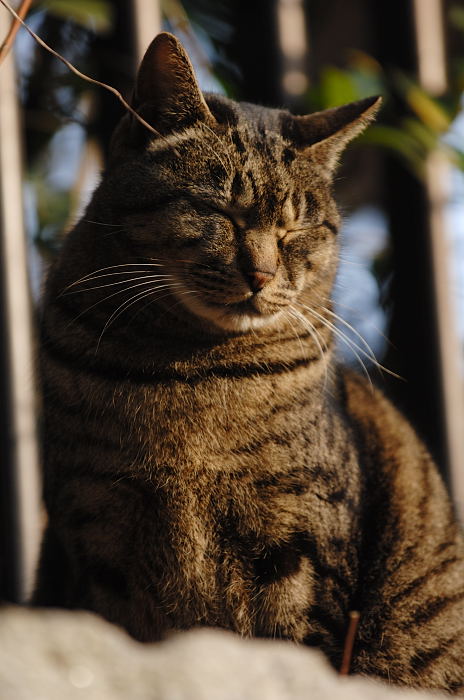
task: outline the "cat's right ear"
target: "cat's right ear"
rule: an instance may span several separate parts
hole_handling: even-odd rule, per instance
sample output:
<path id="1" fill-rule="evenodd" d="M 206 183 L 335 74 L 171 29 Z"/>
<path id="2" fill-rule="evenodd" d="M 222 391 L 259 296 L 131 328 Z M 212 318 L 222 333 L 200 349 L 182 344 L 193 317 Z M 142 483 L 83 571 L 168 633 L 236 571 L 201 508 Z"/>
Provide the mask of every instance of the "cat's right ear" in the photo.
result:
<path id="1" fill-rule="evenodd" d="M 145 53 L 138 72 L 132 105 L 137 112 L 160 133 L 164 135 L 190 126 L 200 120 L 211 123 L 215 121 L 205 101 L 199 86 L 190 60 L 182 45 L 174 35 L 164 32 L 156 36 Z M 134 118 L 131 131 L 132 137 L 147 139 L 151 134 Z"/>
<path id="2" fill-rule="evenodd" d="M 381 105 L 382 97 L 375 96 L 304 116 L 286 116 L 283 123 L 283 135 L 292 141 L 301 151 L 312 154 L 313 158 L 319 161 L 327 172 L 331 173 L 337 165 L 339 156 L 350 141 L 364 130 L 374 118 Z"/>

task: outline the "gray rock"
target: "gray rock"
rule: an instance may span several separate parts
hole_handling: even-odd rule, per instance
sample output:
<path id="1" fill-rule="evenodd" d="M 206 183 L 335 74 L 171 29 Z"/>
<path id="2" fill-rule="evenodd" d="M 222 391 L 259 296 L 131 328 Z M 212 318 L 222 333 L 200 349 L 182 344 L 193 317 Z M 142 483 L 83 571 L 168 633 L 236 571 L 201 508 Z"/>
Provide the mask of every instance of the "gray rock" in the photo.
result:
<path id="1" fill-rule="evenodd" d="M 137 644 L 122 631 L 89 613 L 7 607 L 0 610 L 0 700 L 154 700 L 390 700 L 398 698 L 414 700 L 450 697 L 436 694 L 404 691 L 361 678 L 340 678 L 329 666 L 320 653 L 290 643 L 266 640 L 245 640 L 225 631 L 201 629 L 174 635 L 164 642 L 150 645 Z"/>

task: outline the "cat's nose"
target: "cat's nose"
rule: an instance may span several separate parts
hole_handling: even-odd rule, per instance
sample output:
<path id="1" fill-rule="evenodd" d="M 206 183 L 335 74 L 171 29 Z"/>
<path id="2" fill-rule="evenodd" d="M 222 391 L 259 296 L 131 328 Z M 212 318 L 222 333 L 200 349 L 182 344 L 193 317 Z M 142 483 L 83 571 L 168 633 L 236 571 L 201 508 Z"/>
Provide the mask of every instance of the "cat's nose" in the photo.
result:
<path id="1" fill-rule="evenodd" d="M 245 272 L 245 276 L 250 287 L 253 292 L 257 292 L 261 289 L 274 278 L 275 272 L 260 270 L 250 270 Z"/>

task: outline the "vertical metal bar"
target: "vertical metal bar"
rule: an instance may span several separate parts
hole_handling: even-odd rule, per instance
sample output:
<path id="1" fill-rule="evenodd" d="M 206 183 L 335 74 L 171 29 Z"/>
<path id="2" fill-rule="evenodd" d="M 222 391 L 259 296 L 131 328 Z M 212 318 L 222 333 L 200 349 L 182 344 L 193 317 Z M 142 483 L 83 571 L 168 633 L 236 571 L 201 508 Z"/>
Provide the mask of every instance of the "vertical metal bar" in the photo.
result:
<path id="1" fill-rule="evenodd" d="M 436 303 L 440 358 L 441 377 L 444 397 L 445 424 L 449 469 L 450 485 L 459 516 L 464 521 L 464 385 L 461 368 L 462 364 L 460 356 L 462 352 L 457 333 L 457 317 L 452 295 L 451 282 L 450 247 L 447 233 L 446 206 L 450 198 L 449 185 L 451 178 L 451 167 L 449 161 L 443 153 L 437 150 L 429 154 L 426 165 L 426 186 L 430 209 L 429 220 L 429 232 L 433 265 L 433 280 Z"/>
<path id="2" fill-rule="evenodd" d="M 446 54 L 444 37 L 442 0 L 413 0 L 416 31 L 416 44 L 418 75 L 420 84 L 429 92 L 436 95 L 443 94 L 447 88 Z"/>
<path id="3" fill-rule="evenodd" d="M 282 72 L 281 77 L 283 98 L 286 105 L 295 106 L 301 100 L 309 85 L 307 65 L 308 59 L 308 38 L 306 30 L 306 20 L 305 9 L 303 0 L 278 0 L 277 7 L 277 26 L 280 47 Z"/>
<path id="4" fill-rule="evenodd" d="M 133 6 L 135 42 L 136 60 L 138 64 L 141 60 L 148 46 L 157 33 L 161 32 L 161 11 L 160 0 L 133 0 L 132 6 Z"/>
<path id="5" fill-rule="evenodd" d="M 277 0 L 237 0 L 231 5 L 231 21 L 234 27 L 232 51 L 232 58 L 239 66 L 241 75 L 240 86 L 241 99 L 266 105 L 282 104 L 282 96 L 280 87 L 281 63 L 278 47 L 277 12 Z"/>
<path id="6" fill-rule="evenodd" d="M 452 298 L 450 256 L 445 209 L 450 197 L 449 187 L 451 168 L 449 161 L 438 148 L 427 157 L 425 181 L 429 205 L 429 231 L 433 269 L 433 281 L 437 315 L 436 319 L 439 342 L 441 381 L 443 389 L 443 399 L 450 483 L 458 512 L 464 521 L 464 383 L 461 371 L 461 352 L 457 331 L 457 317 Z M 416 45 L 419 82 L 423 88 L 436 95 L 442 94 L 447 90 L 445 37 L 442 0 L 413 0 L 416 34 Z"/>
<path id="7" fill-rule="evenodd" d="M 9 597 L 16 602 L 24 602 L 31 590 L 40 538 L 40 489 L 38 447 L 36 421 L 36 405 L 37 397 L 34 376 L 32 317 L 26 245 L 23 216 L 22 167 L 15 68 L 12 53 L 1 66 L 0 73 L 0 254 L 4 333 L 0 341 L 2 345 L 5 397 L 6 433 L 2 451 L 4 458 L 1 466 L 9 491 L 9 521 L 13 531 L 7 534 L 13 544 L 12 561 L 8 563 L 13 567 L 15 583 Z M 9 25 L 9 15 L 3 11 L 0 15 L 0 35 L 4 35 Z"/>

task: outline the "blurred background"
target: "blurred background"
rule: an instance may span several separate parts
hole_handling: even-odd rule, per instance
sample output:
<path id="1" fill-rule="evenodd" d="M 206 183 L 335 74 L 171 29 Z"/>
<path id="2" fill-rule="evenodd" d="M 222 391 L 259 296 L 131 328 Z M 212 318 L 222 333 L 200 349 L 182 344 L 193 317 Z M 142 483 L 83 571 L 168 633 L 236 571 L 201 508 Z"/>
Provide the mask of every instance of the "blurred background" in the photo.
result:
<path id="1" fill-rule="evenodd" d="M 220 92 L 236 99 L 287 107 L 299 114 L 335 106 L 374 94 L 384 95 L 384 105 L 378 123 L 349 147 L 337 177 L 336 190 L 344 220 L 340 269 L 335 292 L 340 357 L 362 373 L 369 374 L 408 416 L 433 453 L 462 513 L 464 490 L 464 0 L 149 0 L 34 0 L 27 9 L 26 23 L 45 41 L 87 75 L 116 87 L 129 99 L 137 65 L 147 45 L 161 28 L 176 33 L 188 50 L 203 89 Z M 63 237 L 78 218 L 100 176 L 112 131 L 124 110 L 112 94 L 77 77 L 20 28 L 11 54 L 0 63 L 0 402 L 0 599 L 22 601 L 27 594 L 40 531 L 40 494 L 37 409 L 33 369 L 35 319 L 44 271 L 59 249 Z M 0 43 L 6 35 L 13 18 L 0 6 Z M 372 356 L 400 378 L 376 369 Z M 25 3 L 10 1 L 16 9 Z"/>

